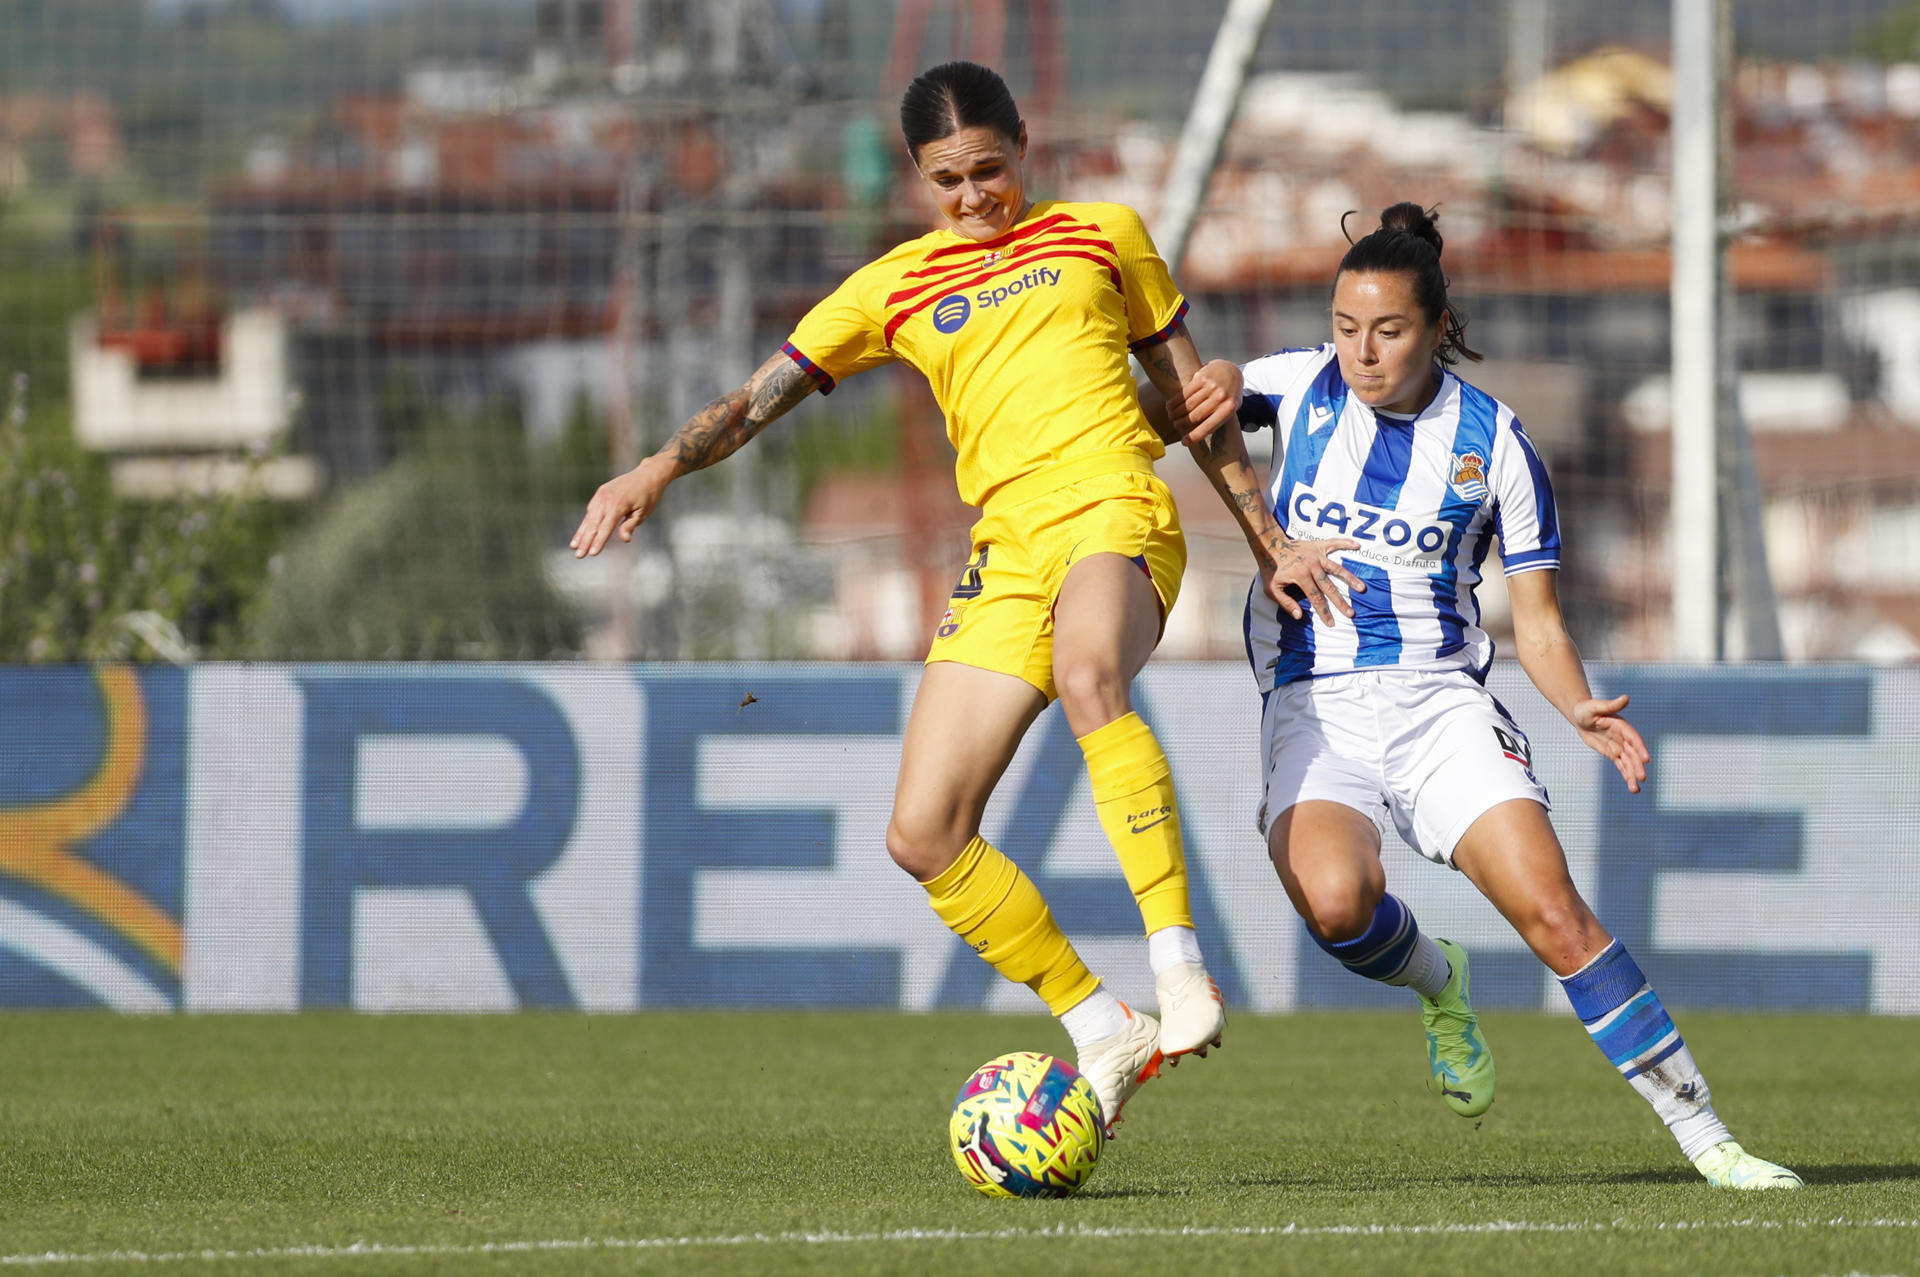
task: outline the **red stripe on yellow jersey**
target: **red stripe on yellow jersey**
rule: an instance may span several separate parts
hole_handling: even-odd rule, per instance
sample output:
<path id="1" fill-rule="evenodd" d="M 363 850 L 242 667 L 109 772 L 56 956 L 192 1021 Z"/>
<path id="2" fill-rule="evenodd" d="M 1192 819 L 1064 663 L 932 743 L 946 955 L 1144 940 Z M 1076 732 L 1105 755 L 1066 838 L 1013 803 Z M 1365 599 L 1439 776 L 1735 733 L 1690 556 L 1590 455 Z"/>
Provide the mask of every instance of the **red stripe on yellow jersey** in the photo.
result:
<path id="1" fill-rule="evenodd" d="M 904 361 L 926 377 L 944 414 L 956 454 L 956 482 L 963 500 L 979 506 L 1002 487 L 1054 463 L 1107 453 L 1123 458 L 1128 450 L 1158 458 L 1164 449 L 1139 409 L 1128 357 L 1130 344 L 1154 340 L 1175 324 L 1184 304 L 1137 213 L 1119 204 L 1045 202 L 1032 208 L 1023 222 L 992 241 L 969 241 L 944 228 L 899 246 L 859 270 L 804 317 L 789 340 L 790 354 L 817 375 L 835 382 L 885 362 Z"/>
<path id="2" fill-rule="evenodd" d="M 1107 270 L 1117 290 L 1124 284 L 1119 265 L 1092 253 L 1065 249 L 1058 249 L 1038 253 L 1014 262 L 997 264 L 994 268 L 960 280 L 889 317 L 884 328 L 884 339 L 891 345 L 894 334 L 902 324 L 929 305 L 942 301 L 945 297 L 1005 275 L 1020 276 L 1031 269 L 1036 260 L 1067 257 L 1084 259 L 1095 262 Z"/>
<path id="3" fill-rule="evenodd" d="M 1038 238 L 1004 250 L 993 250 L 984 246 L 980 261 L 956 262 L 940 269 L 937 277 L 898 291 L 888 297 L 887 304 L 893 306 L 931 290 L 956 286 L 955 282 L 972 270 L 979 270 L 983 261 L 998 269 L 1011 268 L 1034 257 L 1066 248 L 1087 248 L 1101 251 L 1115 270 L 1119 269 L 1119 251 L 1109 240 L 1072 235 L 1061 235 Z M 909 278 L 934 274 L 930 271 L 908 272 Z"/>

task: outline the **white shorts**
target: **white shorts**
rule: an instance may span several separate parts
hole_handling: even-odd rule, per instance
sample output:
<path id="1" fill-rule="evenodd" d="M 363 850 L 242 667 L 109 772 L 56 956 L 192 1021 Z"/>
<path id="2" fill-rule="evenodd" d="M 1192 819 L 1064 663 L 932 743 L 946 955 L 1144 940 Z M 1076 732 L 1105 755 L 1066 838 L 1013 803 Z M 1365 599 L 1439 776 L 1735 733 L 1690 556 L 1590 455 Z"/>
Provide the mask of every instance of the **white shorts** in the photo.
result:
<path id="1" fill-rule="evenodd" d="M 1264 838 L 1272 816 L 1303 800 L 1339 802 L 1370 817 L 1384 834 L 1389 813 L 1405 841 L 1424 858 L 1450 866 L 1454 849 L 1473 822 L 1494 806 L 1512 799 L 1531 799 L 1550 809 L 1549 795 L 1532 770 L 1530 743 L 1496 699 L 1464 670 L 1421 671 L 1390 667 L 1303 680 L 1278 688 L 1267 697 L 1262 726 L 1265 784 L 1258 822 Z"/>

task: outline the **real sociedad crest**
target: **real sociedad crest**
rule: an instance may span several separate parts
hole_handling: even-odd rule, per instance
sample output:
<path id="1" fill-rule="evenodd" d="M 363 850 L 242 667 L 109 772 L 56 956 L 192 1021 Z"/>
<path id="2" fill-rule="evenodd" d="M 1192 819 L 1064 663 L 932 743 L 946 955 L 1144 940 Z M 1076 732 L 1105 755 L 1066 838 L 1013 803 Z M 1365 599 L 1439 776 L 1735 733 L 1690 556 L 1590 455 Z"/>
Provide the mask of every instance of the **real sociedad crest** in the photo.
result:
<path id="1" fill-rule="evenodd" d="M 1485 501 L 1490 493 L 1486 481 L 1486 459 L 1476 451 L 1470 450 L 1463 453 L 1452 454 L 1451 461 L 1452 471 L 1448 486 L 1459 497 L 1477 504 Z"/>

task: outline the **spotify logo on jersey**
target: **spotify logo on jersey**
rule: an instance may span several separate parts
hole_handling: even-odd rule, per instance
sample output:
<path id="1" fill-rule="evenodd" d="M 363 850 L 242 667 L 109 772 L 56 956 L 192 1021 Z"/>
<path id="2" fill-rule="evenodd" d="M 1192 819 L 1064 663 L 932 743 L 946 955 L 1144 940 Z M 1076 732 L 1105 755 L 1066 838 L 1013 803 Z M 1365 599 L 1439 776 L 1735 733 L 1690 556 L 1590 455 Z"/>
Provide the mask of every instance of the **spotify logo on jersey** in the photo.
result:
<path id="1" fill-rule="evenodd" d="M 940 301 L 935 307 L 933 312 L 934 324 L 937 330 L 943 333 L 950 334 L 957 331 L 967 322 L 971 312 L 971 306 L 965 295 L 953 294 Z"/>

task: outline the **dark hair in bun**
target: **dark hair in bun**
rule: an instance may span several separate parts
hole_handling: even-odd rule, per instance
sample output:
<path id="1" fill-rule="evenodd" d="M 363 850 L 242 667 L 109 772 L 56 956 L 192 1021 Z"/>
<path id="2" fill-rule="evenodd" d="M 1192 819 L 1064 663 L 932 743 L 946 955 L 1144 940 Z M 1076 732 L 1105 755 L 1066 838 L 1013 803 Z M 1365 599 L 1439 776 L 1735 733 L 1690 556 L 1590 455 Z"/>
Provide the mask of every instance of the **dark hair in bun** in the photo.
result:
<path id="1" fill-rule="evenodd" d="M 1341 262 L 1337 274 L 1349 272 L 1396 273 L 1410 276 L 1414 298 L 1428 323 L 1438 322 L 1445 315 L 1445 332 L 1435 357 L 1444 365 L 1453 365 L 1463 358 L 1479 362 L 1484 356 L 1468 346 L 1463 335 L 1468 318 L 1459 305 L 1448 299 L 1446 278 L 1440 262 L 1443 240 L 1435 225 L 1437 212 L 1411 202 L 1399 202 L 1381 212 L 1379 227 L 1351 245 Z"/>
<path id="2" fill-rule="evenodd" d="M 904 92 L 900 107 L 900 119 L 904 141 L 917 164 L 922 146 L 972 127 L 989 127 L 1011 142 L 1019 140 L 1021 120 L 1014 100 L 1003 79 L 992 69 L 967 61 L 953 61 L 933 67 L 919 75 Z"/>

